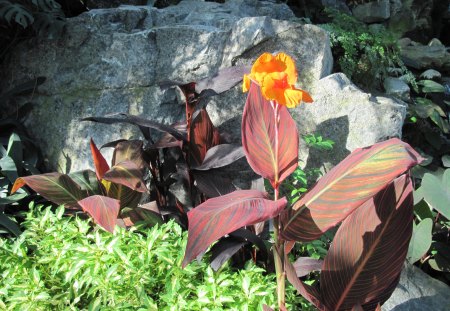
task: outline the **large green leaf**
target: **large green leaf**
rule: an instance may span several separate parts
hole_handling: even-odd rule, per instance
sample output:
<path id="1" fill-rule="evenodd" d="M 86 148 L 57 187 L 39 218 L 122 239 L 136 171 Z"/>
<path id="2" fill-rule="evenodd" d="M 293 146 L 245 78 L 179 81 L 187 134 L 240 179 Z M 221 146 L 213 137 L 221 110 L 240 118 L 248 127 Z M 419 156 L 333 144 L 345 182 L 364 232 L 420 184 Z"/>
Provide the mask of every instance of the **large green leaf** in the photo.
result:
<path id="1" fill-rule="evenodd" d="M 446 169 L 441 179 L 436 176 L 432 175 L 434 174 L 427 173 L 424 175 L 420 189 L 423 195 L 425 200 L 431 205 L 431 207 L 439 212 L 445 217 L 450 220 L 450 169 Z"/>
<path id="2" fill-rule="evenodd" d="M 244 226 L 255 224 L 274 217 L 286 206 L 287 202 L 286 197 L 276 201 L 269 200 L 265 193 L 255 190 L 240 190 L 218 197 L 210 199 L 188 212 L 189 227 L 188 230 L 188 241 L 183 262 L 183 267 L 204 251 L 216 240 Z"/>
<path id="3" fill-rule="evenodd" d="M 422 80 L 417 83 L 417 84 L 422 86 L 422 92 L 427 93 L 443 93 L 445 90 L 444 86 L 432 80 Z"/>
<path id="4" fill-rule="evenodd" d="M 71 207 L 77 207 L 79 201 L 87 196 L 87 192 L 81 190 L 81 188 L 67 175 L 56 173 L 47 173 L 49 174 L 36 175 L 21 177 L 16 180 L 11 191 L 12 194 L 25 185 L 27 185 L 48 200 L 57 204 L 64 204 Z"/>
<path id="5" fill-rule="evenodd" d="M 316 239 L 329 229 L 343 220 L 357 208 L 376 194 L 395 178 L 424 159 L 407 144 L 395 138 L 374 145 L 370 147 L 356 150 L 319 180 L 317 184 L 296 203 L 292 207 L 281 214 L 282 230 L 282 236 L 287 240 L 295 240 L 308 241 Z"/>
<path id="6" fill-rule="evenodd" d="M 412 231 L 413 208 L 412 185 L 409 177 L 402 175 L 375 196 L 367 201 L 344 220 L 337 232 L 325 259 L 320 277 L 320 286 L 322 301 L 330 310 L 349 310 L 359 304 L 366 310 L 373 310 L 378 303 L 382 304 L 395 288 L 394 282 L 398 282 L 398 278 L 405 260 Z M 386 292 L 387 288 L 390 292 Z"/>
<path id="7" fill-rule="evenodd" d="M 414 228 L 407 255 L 407 258 L 410 263 L 413 263 L 422 258 L 426 254 L 430 247 L 432 242 L 432 232 L 433 222 L 431 218 L 427 218 L 423 220 Z"/>

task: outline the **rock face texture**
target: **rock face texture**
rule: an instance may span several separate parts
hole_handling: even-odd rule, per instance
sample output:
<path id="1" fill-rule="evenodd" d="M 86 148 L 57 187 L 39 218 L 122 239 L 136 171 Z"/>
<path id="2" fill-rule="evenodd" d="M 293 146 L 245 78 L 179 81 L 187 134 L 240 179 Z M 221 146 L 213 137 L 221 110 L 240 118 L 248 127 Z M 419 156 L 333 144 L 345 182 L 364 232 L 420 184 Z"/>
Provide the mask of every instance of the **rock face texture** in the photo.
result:
<path id="1" fill-rule="evenodd" d="M 400 281 L 392 295 L 382 307 L 383 310 L 390 311 L 419 311 L 426 310 L 445 311 L 450 309 L 450 288 L 445 284 L 429 276 L 417 267 L 406 263 L 401 275 Z"/>
<path id="2" fill-rule="evenodd" d="M 38 42 L 28 42 L 17 48 L 2 69 L 1 88 L 5 90 L 21 82 L 37 76 L 46 76 L 47 80 L 33 96 L 34 105 L 25 122 L 32 134 L 40 144 L 48 160 L 48 168 L 65 171 L 83 169 L 90 164 L 89 137 L 93 138 L 98 145 L 120 138 L 128 138 L 139 133 L 130 127 L 101 125 L 79 121 L 81 117 L 119 112 L 141 115 L 153 120 L 170 124 L 184 119 L 184 108 L 173 89 L 162 91 L 159 86 L 159 82 L 170 79 L 186 82 L 195 81 L 214 74 L 221 68 L 239 64 L 250 64 L 263 52 L 286 51 L 296 60 L 299 72 L 299 83 L 308 90 L 313 83 L 331 72 L 332 58 L 327 34 L 318 27 L 286 21 L 294 16 L 285 4 L 253 0 L 233 0 L 223 4 L 199 1 L 182 1 L 179 5 L 158 9 L 148 6 L 123 6 L 118 8 L 92 10 L 68 21 L 67 32 L 60 40 L 42 39 Z M 230 113 L 231 106 L 235 118 L 240 119 L 245 98 L 240 89 L 240 85 L 220 96 L 222 104 L 216 109 Z M 230 98 L 230 93 L 239 93 L 238 99 Z M 222 121 L 216 117 L 213 121 L 218 127 Z"/>
<path id="3" fill-rule="evenodd" d="M 9 62 L 3 65 L 1 86 L 4 90 L 36 76 L 44 76 L 48 79 L 34 94 L 32 111 L 25 117 L 25 123 L 48 159 L 48 168 L 65 172 L 78 170 L 91 166 L 89 142 L 91 136 L 98 145 L 117 139 L 135 137 L 139 135 L 135 128 L 119 125 L 111 126 L 78 121 L 80 118 L 122 112 L 139 115 L 168 125 L 184 119 L 184 105 L 174 89 L 160 90 L 159 83 L 168 79 L 186 82 L 194 81 L 216 74 L 219 69 L 235 65 L 251 64 L 261 53 L 284 51 L 295 59 L 299 75 L 299 86 L 312 93 L 315 103 L 291 110 L 301 134 L 318 133 L 337 142 L 335 149 L 327 154 L 308 152 L 305 143 L 301 144 L 301 160 L 304 166 L 314 167 L 335 165 L 353 150 L 395 136 L 400 136 L 405 110 L 403 103 L 381 97 L 374 97 L 359 90 L 342 73 L 327 77 L 331 73 L 332 59 L 327 34 L 318 27 L 290 22 L 293 14 L 286 5 L 254 0 L 231 0 L 223 4 L 199 1 L 182 1 L 179 5 L 160 9 L 150 7 L 123 6 L 119 8 L 92 10 L 70 20 L 66 35 L 58 40 L 41 39 L 38 43 L 25 43 L 13 52 Z M 222 131 L 230 133 L 234 142 L 240 144 L 240 126 L 246 95 L 242 93 L 240 84 L 219 95 L 209 98 L 207 109 L 214 124 Z"/>
<path id="4" fill-rule="evenodd" d="M 385 20 L 389 18 L 391 9 L 389 0 L 381 0 L 379 1 L 375 1 L 366 3 L 356 6 L 353 10 L 353 15 L 359 20 L 367 23 L 380 22 Z"/>

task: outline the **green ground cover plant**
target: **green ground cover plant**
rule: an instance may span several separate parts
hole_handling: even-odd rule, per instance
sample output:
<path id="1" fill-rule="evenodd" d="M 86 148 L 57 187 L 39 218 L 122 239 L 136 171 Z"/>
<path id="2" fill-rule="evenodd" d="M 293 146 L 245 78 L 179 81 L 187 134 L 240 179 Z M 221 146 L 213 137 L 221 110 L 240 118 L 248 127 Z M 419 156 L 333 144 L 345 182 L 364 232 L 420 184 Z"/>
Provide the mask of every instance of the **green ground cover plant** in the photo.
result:
<path id="1" fill-rule="evenodd" d="M 141 229 L 134 227 L 129 231 L 118 227 L 113 235 L 98 228 L 93 229 L 91 221 L 75 217 L 63 217 L 64 209 L 61 205 L 54 213 L 51 208 L 31 205 L 23 225 L 23 234 L 17 239 L 0 239 L 0 309 L 5 310 L 240 310 L 262 310 L 262 304 L 275 305 L 276 299 L 276 287 L 275 276 L 271 274 L 266 275 L 264 270 L 249 261 L 243 270 L 235 271 L 228 264 L 215 273 L 204 261 L 192 263 L 187 268 L 181 268 L 188 233 L 173 221 L 152 228 Z M 291 310 L 311 309 L 304 299 L 295 295 L 293 287 L 287 287 L 287 304 Z"/>

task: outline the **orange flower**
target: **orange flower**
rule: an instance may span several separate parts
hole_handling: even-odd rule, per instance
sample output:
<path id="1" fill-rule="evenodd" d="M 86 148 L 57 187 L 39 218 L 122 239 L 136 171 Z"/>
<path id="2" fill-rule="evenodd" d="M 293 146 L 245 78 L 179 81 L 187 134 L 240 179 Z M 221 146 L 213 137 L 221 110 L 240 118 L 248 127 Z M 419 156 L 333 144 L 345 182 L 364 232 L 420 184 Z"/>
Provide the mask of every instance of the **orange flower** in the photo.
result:
<path id="1" fill-rule="evenodd" d="M 287 106 L 289 108 L 295 108 L 301 101 L 309 103 L 313 101 L 310 95 L 305 91 L 297 89 L 294 86 L 297 80 L 297 73 L 294 62 L 291 57 L 283 53 L 280 53 L 275 56 L 269 53 L 264 53 L 256 60 L 252 67 L 250 75 L 244 75 L 243 91 L 246 92 L 249 90 L 251 80 L 260 85 L 262 94 L 266 99 L 276 101 L 278 104 Z"/>

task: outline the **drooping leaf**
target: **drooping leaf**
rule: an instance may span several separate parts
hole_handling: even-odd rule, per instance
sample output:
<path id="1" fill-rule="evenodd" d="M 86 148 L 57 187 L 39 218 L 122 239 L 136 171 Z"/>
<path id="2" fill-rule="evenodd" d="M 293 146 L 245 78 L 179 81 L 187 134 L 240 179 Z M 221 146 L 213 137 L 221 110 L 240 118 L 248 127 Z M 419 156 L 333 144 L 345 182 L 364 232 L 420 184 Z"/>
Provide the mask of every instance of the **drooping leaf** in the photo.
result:
<path id="1" fill-rule="evenodd" d="M 195 91 L 200 94 L 206 90 L 212 90 L 215 94 L 219 94 L 228 90 L 233 87 L 242 80 L 244 74 L 250 73 L 251 67 L 249 66 L 235 66 L 221 69 L 214 75 L 198 81 L 195 85 Z"/>
<path id="2" fill-rule="evenodd" d="M 201 109 L 197 115 L 193 117 L 193 120 L 190 129 L 190 136 L 189 147 L 191 159 L 191 164 L 194 166 L 199 166 L 203 161 L 205 157 L 208 150 L 213 147 L 220 143 L 220 137 L 219 133 L 212 123 L 206 110 L 207 109 Z"/>
<path id="3" fill-rule="evenodd" d="M 128 187 L 121 184 L 115 183 L 109 181 L 103 180 L 104 184 L 106 184 L 106 189 L 108 197 L 116 199 L 120 201 L 120 208 L 124 208 L 126 207 L 133 208 L 137 207 L 137 206 L 140 201 L 142 197 L 142 192 L 136 191 Z"/>
<path id="4" fill-rule="evenodd" d="M 441 159 L 444 167 L 448 167 L 446 168 L 450 167 L 450 155 L 443 155 Z"/>
<path id="5" fill-rule="evenodd" d="M 293 265 L 295 269 L 297 277 L 302 277 L 308 275 L 310 272 L 315 271 L 320 271 L 322 267 L 323 261 L 319 259 L 315 259 L 310 257 L 299 257 L 294 263 Z"/>
<path id="6" fill-rule="evenodd" d="M 164 148 L 177 147 L 182 148 L 183 142 L 183 141 L 178 139 L 171 135 L 167 133 L 164 133 L 160 139 L 156 142 L 148 147 L 151 149 L 157 149 Z M 171 126 L 182 133 L 186 136 L 187 130 L 187 126 L 186 121 L 182 122 L 181 122 L 173 124 Z"/>
<path id="7" fill-rule="evenodd" d="M 413 190 L 409 176 L 403 175 L 391 183 L 373 198 L 369 200 L 345 219 L 338 230 L 325 259 L 320 276 L 321 292 L 323 302 L 330 310 L 342 310 L 349 309 L 358 304 L 363 306 L 367 303 L 373 304 L 382 299 L 386 294 L 385 290 L 391 287 L 393 281 L 397 280 L 401 270 L 408 250 L 408 246 L 412 233 L 413 203 L 412 191 Z"/>
<path id="8" fill-rule="evenodd" d="M 101 190 L 102 190 L 99 182 L 98 182 L 96 174 L 91 170 L 82 170 L 84 171 L 79 171 L 68 174 L 69 177 L 79 186 L 81 190 L 86 191 L 87 191 L 88 195 L 90 195 L 101 194 Z"/>
<path id="9" fill-rule="evenodd" d="M 93 218 L 95 222 L 101 226 L 106 230 L 113 234 L 120 207 L 120 203 L 118 200 L 103 196 L 99 195 L 95 195 L 86 198 L 78 202 L 82 209 L 86 212 Z"/>
<path id="10" fill-rule="evenodd" d="M 281 105 L 274 106 L 262 96 L 259 86 L 252 81 L 243 114 L 241 131 L 242 137 L 242 145 L 248 161 L 254 171 L 271 182 L 273 187 L 277 188 L 279 184 L 295 170 L 298 164 L 298 134 L 296 124 L 289 113 L 286 107 Z"/>
<path id="11" fill-rule="evenodd" d="M 98 180 L 102 180 L 104 175 L 110 168 L 105 159 L 95 144 L 92 138 L 91 137 L 90 143 L 91 153 L 93 158 L 95 170 L 96 175 Z"/>
<path id="12" fill-rule="evenodd" d="M 0 226 L 2 226 L 17 237 L 22 233 L 18 225 L 2 212 L 0 212 Z"/>
<path id="13" fill-rule="evenodd" d="M 285 260 L 284 264 L 285 268 L 286 276 L 289 282 L 291 283 L 301 296 L 302 296 L 315 306 L 318 310 L 323 311 L 328 311 L 321 301 L 321 297 L 319 292 L 316 288 L 303 283 L 297 276 L 295 268 L 289 260 L 288 256 L 285 256 Z"/>
<path id="14" fill-rule="evenodd" d="M 166 132 L 170 134 L 176 138 L 180 140 L 186 141 L 186 135 L 181 132 L 170 126 L 159 123 L 154 121 L 148 120 L 135 116 L 123 113 L 118 113 L 114 114 L 111 114 L 104 117 L 91 117 L 83 118 L 82 121 L 89 121 L 107 124 L 126 123 L 135 125 L 143 127 L 155 129 L 162 132 Z"/>
<path id="15" fill-rule="evenodd" d="M 432 232 L 433 222 L 431 218 L 426 218 L 419 223 L 414 229 L 409 246 L 407 256 L 407 260 L 412 264 L 422 258 L 426 254 L 430 247 L 432 242 Z"/>
<path id="16" fill-rule="evenodd" d="M 427 93 L 440 93 L 445 91 L 445 90 L 444 86 L 432 80 L 420 80 L 422 81 L 418 81 L 417 84 L 422 86 L 422 92 Z"/>
<path id="17" fill-rule="evenodd" d="M 197 171 L 193 170 L 192 173 L 195 179 L 196 185 L 204 194 L 210 198 L 216 197 L 230 193 L 236 190 L 236 188 L 233 184 L 231 180 L 218 174 L 213 171 Z"/>
<path id="18" fill-rule="evenodd" d="M 295 240 L 308 241 L 316 239 L 329 229 L 343 220 L 358 207 L 371 198 L 395 178 L 413 166 L 421 162 L 423 158 L 407 144 L 398 139 L 395 138 L 376 144 L 368 148 L 356 149 L 340 163 L 319 180 L 317 184 L 289 209 L 280 214 L 283 227 L 281 235 L 287 240 Z"/>
<path id="19" fill-rule="evenodd" d="M 222 265 L 242 248 L 248 242 L 229 237 L 222 239 L 211 248 L 211 259 L 210 266 L 214 271 L 218 271 Z"/>
<path id="20" fill-rule="evenodd" d="M 14 161 L 11 157 L 7 156 L 5 156 L 0 159 L 0 168 L 3 175 L 7 177 L 10 182 L 13 183 L 16 181 L 19 176 L 16 165 Z"/>
<path id="21" fill-rule="evenodd" d="M 25 185 L 28 186 L 48 200 L 60 205 L 64 204 L 70 207 L 77 207 L 79 201 L 86 197 L 87 193 L 81 190 L 81 188 L 67 175 L 54 172 L 46 174 L 21 177 L 16 180 L 11 191 L 12 194 Z"/>
<path id="22" fill-rule="evenodd" d="M 134 162 L 127 160 L 117 164 L 104 174 L 103 179 L 111 182 L 117 184 L 123 185 L 133 190 L 140 192 L 146 192 L 147 189 L 143 180 L 142 171 Z"/>
<path id="23" fill-rule="evenodd" d="M 282 209 L 286 206 L 287 202 L 286 197 L 276 201 L 268 200 L 266 194 L 255 190 L 241 190 L 216 198 L 210 199 L 188 212 L 189 226 L 188 235 L 188 239 L 183 266 L 184 267 L 198 255 L 205 250 L 215 241 L 221 237 L 242 227 L 247 225 L 251 225 L 271 218 L 279 214 Z"/>
<path id="24" fill-rule="evenodd" d="M 19 176 L 23 175 L 22 172 L 23 153 L 23 149 L 22 142 L 20 136 L 16 133 L 12 133 L 9 139 L 7 150 L 7 155 L 12 158 L 15 164 L 16 169 Z"/>
<path id="25" fill-rule="evenodd" d="M 125 161 L 129 161 L 134 162 L 139 169 L 143 169 L 145 166 L 145 162 L 143 158 L 143 142 L 140 140 L 128 140 L 119 142 L 115 147 L 112 159 L 112 164 L 113 166 L 120 163 Z"/>
<path id="26" fill-rule="evenodd" d="M 445 217 L 450 220 L 450 169 L 446 169 L 441 179 L 433 174 L 427 173 L 423 176 L 421 187 L 418 189 L 421 190 L 425 200 L 431 207 L 441 213 Z"/>
<path id="27" fill-rule="evenodd" d="M 213 168 L 217 168 L 229 165 L 230 164 L 245 156 L 242 147 L 230 144 L 220 144 L 209 149 L 206 153 L 203 163 L 199 166 L 193 167 L 193 169 L 198 170 L 208 170 Z"/>
<path id="28" fill-rule="evenodd" d="M 16 203 L 17 202 L 28 196 L 28 194 L 26 193 L 19 193 L 21 194 L 16 194 L 5 197 L 0 198 L 0 205 Z"/>

